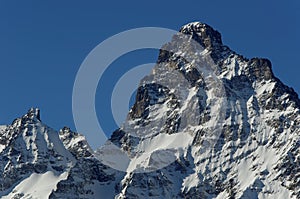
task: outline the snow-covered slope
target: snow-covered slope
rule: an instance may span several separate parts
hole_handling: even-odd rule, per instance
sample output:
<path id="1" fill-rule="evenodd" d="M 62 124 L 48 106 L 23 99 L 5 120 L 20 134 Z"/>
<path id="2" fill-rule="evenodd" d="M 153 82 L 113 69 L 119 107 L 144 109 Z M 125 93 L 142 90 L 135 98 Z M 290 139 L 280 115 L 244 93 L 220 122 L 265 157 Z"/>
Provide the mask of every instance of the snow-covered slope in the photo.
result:
<path id="1" fill-rule="evenodd" d="M 57 132 L 41 122 L 38 109 L 32 109 L 21 118 L 17 119 L 10 125 L 0 128 L 0 167 L 2 175 L 0 181 L 1 185 L 0 196 L 8 198 L 43 198 L 209 198 L 300 198 L 300 118 L 299 113 L 300 101 L 293 89 L 286 86 L 273 74 L 270 60 L 258 58 L 247 59 L 223 45 L 220 33 L 207 25 L 197 21 L 183 26 L 178 34 L 174 36 L 172 41 L 163 46 L 160 52 L 157 63 L 150 74 L 142 80 L 137 92 L 136 101 L 122 127 L 114 132 L 108 143 L 94 153 L 83 136 L 66 127 Z"/>
<path id="2" fill-rule="evenodd" d="M 32 198 L 45 199 L 49 198 L 50 195 L 53 190 L 56 190 L 56 186 L 59 181 L 66 179 L 66 175 L 69 173 L 65 172 L 57 176 L 53 172 L 49 171 L 45 173 L 40 174 L 34 173 L 30 175 L 30 176 L 19 183 L 7 196 L 3 196 L 2 198 L 4 199 L 8 199 L 20 197 L 21 198 Z"/>

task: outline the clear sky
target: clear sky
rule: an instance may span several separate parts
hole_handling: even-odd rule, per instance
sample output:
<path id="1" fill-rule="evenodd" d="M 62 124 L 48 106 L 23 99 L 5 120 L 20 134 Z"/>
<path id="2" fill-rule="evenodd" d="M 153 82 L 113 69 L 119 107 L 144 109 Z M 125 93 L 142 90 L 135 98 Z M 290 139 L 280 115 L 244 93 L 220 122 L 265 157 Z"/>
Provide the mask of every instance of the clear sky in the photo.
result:
<path id="1" fill-rule="evenodd" d="M 259 0 L 247 1 L 239 1 L 235 0 L 227 1 L 134 1 L 78 1 L 74 0 L 30 1 L 2 0 L 0 4 L 0 86 L 1 90 L 0 105 L 0 124 L 10 124 L 13 119 L 22 115 L 31 107 L 40 107 L 43 121 L 53 128 L 58 129 L 66 125 L 74 129 L 72 114 L 72 88 L 76 73 L 87 54 L 102 41 L 115 34 L 128 29 L 149 26 L 163 27 L 177 30 L 183 25 L 189 22 L 198 21 L 207 23 L 222 33 L 223 43 L 237 52 L 249 58 L 256 57 L 262 57 L 269 58 L 273 64 L 273 71 L 284 83 L 300 92 L 299 76 L 300 16 L 300 4 L 298 0 L 282 1 L 263 1 Z M 156 61 L 157 52 L 153 50 L 134 52 L 122 57 L 115 62 L 112 67 L 121 74 L 124 69 L 119 67 L 147 63 Z M 97 102 L 96 106 L 106 118 L 105 131 L 110 132 L 115 128 L 110 111 L 106 106 L 105 97 L 112 87 L 108 79 L 105 87 L 98 89 L 96 98 Z"/>

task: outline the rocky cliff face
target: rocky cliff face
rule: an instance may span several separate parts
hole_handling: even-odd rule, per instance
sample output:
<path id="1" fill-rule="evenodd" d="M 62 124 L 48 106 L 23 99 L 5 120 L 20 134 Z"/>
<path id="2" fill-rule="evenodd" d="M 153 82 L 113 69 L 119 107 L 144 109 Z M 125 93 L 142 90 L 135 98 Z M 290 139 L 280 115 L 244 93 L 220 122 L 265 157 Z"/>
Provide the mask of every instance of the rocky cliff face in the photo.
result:
<path id="1" fill-rule="evenodd" d="M 178 34 L 173 37 L 172 41 L 162 47 L 157 63 L 150 74 L 142 80 L 136 96 L 136 101 L 122 127 L 115 131 L 106 145 L 94 152 L 90 148 L 84 137 L 66 128 L 56 132 L 42 123 L 37 109 L 32 109 L 23 117 L 15 120 L 12 125 L 0 127 L 0 168 L 2 172 L 0 196 L 10 198 L 33 197 L 68 198 L 238 198 L 300 198 L 300 192 L 300 141 L 300 118 L 299 113 L 300 101 L 293 89 L 286 86 L 273 75 L 271 61 L 259 58 L 247 59 L 231 50 L 223 44 L 220 33 L 206 24 L 195 22 L 183 26 Z M 51 181 L 51 186 L 42 185 L 46 181 Z M 28 188 L 29 183 L 35 185 Z M 36 185 L 36 181 L 42 182 Z"/>

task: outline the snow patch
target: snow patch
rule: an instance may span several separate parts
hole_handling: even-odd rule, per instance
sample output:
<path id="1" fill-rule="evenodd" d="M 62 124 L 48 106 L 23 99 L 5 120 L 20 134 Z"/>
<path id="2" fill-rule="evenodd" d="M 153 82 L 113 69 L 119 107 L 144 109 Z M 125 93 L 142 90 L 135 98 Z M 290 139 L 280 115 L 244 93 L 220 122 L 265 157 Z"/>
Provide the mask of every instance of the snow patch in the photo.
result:
<path id="1" fill-rule="evenodd" d="M 53 190 L 55 191 L 57 187 L 56 187 L 58 183 L 62 180 L 63 180 L 67 179 L 68 173 L 66 172 L 62 173 L 61 175 L 57 176 L 51 171 L 48 171 L 47 173 L 41 174 L 34 173 L 24 180 L 17 185 L 9 195 L 2 197 L 4 199 L 8 199 L 12 198 L 16 195 L 23 195 L 23 197 L 29 198 L 48 199 L 49 196 Z"/>
<path id="2" fill-rule="evenodd" d="M 272 82 L 270 79 L 269 81 L 263 82 L 258 84 L 257 87 L 256 92 L 257 96 L 259 96 L 265 93 L 269 93 L 272 92 L 272 91 L 274 88 L 276 84 L 276 82 Z"/>

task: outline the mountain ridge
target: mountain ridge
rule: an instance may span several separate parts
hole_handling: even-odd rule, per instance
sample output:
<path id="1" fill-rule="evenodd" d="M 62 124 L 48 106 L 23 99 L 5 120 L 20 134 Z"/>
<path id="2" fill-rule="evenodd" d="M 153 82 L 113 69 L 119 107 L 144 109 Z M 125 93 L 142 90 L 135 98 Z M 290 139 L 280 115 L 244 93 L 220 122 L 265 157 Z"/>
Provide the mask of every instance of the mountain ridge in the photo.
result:
<path id="1" fill-rule="evenodd" d="M 134 104 L 125 122 L 111 137 L 103 147 L 93 152 L 83 136 L 65 127 L 58 132 L 41 123 L 39 109 L 32 108 L 22 117 L 16 120 L 10 125 L 0 128 L 0 168 L 2 172 L 0 196 L 4 198 L 20 198 L 41 197 L 41 192 L 45 198 L 97 198 L 105 196 L 107 198 L 284 198 L 300 198 L 300 148 L 300 101 L 297 93 L 274 76 L 271 63 L 268 59 L 258 58 L 247 59 L 223 45 L 220 33 L 208 25 L 200 22 L 193 22 L 182 27 L 177 35 L 160 50 L 158 60 L 151 73 L 141 81 Z M 37 179 L 45 180 L 52 179 L 52 187 L 42 191 L 36 186 L 37 194 L 24 185 L 32 183 Z M 200 47 L 183 39 L 185 34 L 200 45 Z M 206 73 L 207 69 L 214 73 Z"/>

